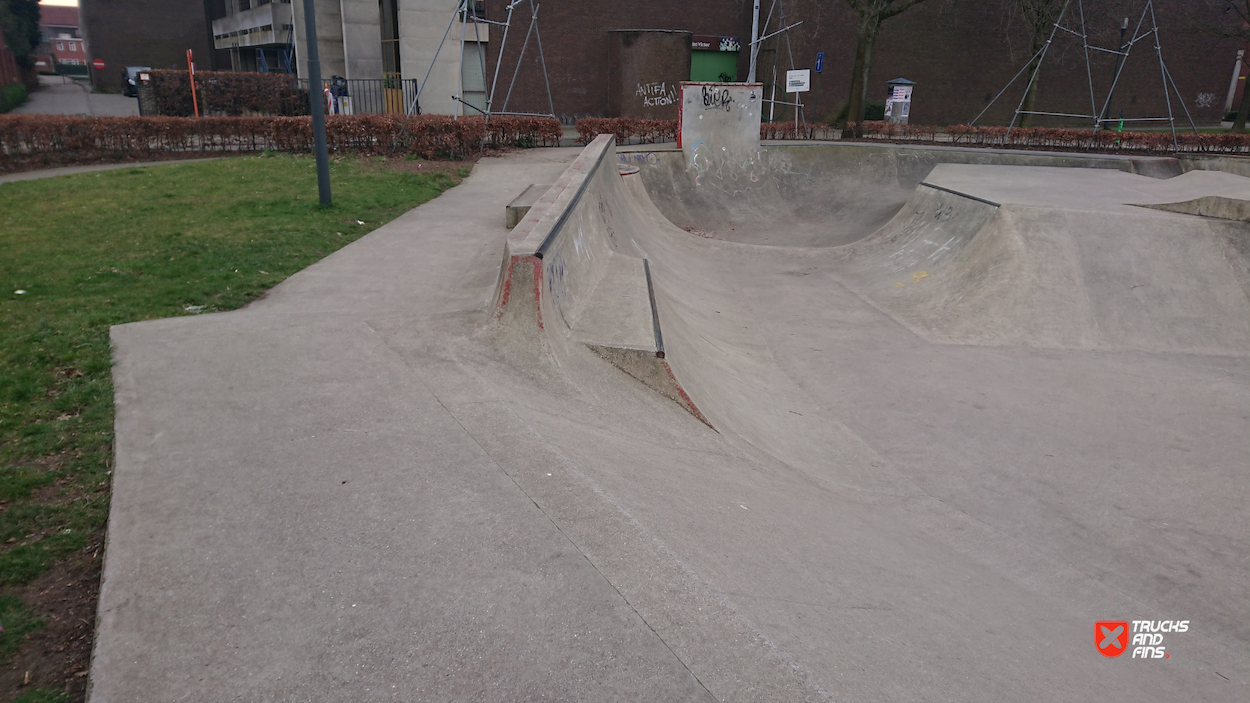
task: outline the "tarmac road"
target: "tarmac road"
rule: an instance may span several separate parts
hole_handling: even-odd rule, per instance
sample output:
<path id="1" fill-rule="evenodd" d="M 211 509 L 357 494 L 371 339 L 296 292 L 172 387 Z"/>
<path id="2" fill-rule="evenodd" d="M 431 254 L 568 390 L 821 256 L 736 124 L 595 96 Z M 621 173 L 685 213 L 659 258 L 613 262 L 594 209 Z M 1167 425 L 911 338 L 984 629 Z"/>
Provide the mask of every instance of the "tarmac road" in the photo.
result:
<path id="1" fill-rule="evenodd" d="M 26 102 L 10 112 L 14 114 L 74 115 L 85 116 L 135 116 L 139 115 L 137 99 L 116 94 L 102 93 L 92 93 L 90 84 L 59 76 L 39 75 L 40 88 L 30 94 Z"/>

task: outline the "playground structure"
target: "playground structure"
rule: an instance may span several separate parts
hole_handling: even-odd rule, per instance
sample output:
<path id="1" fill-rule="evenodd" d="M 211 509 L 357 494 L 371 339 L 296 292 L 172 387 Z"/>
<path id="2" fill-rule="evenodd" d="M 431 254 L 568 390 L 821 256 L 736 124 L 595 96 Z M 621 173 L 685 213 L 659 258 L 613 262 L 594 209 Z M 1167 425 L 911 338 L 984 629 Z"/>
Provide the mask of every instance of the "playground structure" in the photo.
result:
<path id="1" fill-rule="evenodd" d="M 1197 128 L 1163 59 L 1158 23 L 1154 11 L 1153 0 L 1146 0 L 1133 30 L 1132 39 L 1125 41 L 1124 36 L 1131 20 L 1123 18 L 1120 45 L 1114 49 L 1092 45 L 1089 40 L 1084 9 L 1082 0 L 1076 0 L 1076 18 L 1079 22 L 1079 30 L 1065 25 L 1073 0 L 1065 0 L 1045 43 L 970 123 L 974 126 L 1004 93 L 1028 70 L 1029 66 L 1034 66 L 1008 129 L 1007 138 L 1023 116 L 1033 115 L 1090 120 L 1093 134 L 1104 128 L 1110 122 L 1167 122 L 1176 145 L 1176 115 L 1173 110 L 1174 96 L 1193 132 L 1197 134 Z M 1080 39 L 1087 74 L 1091 111 L 1087 114 L 1024 110 L 1024 104 L 1038 77 L 1056 37 L 1060 32 Z M 1117 85 L 1134 46 L 1139 42 L 1150 39 L 1158 61 L 1162 86 L 1168 113 L 1166 117 L 1113 118 L 1109 114 Z M 1090 52 L 1103 52 L 1116 56 L 1116 66 L 1113 81 L 1100 110 L 1096 100 Z"/>
<path id="2" fill-rule="evenodd" d="M 446 29 L 427 70 L 406 110 L 409 115 L 415 110 L 432 72 L 457 20 L 461 21 L 461 33 L 458 53 L 460 64 L 457 95 L 451 96 L 458 105 L 469 108 L 489 119 L 493 115 L 507 115 L 555 117 L 554 103 L 552 99 L 550 82 L 542 49 L 541 34 L 538 24 L 539 5 L 532 0 L 514 0 L 506 5 L 507 18 L 503 22 L 487 20 L 471 7 L 471 0 L 457 0 Z M 479 27 L 502 27 L 503 30 L 494 71 L 488 88 L 485 92 L 485 108 L 479 107 L 465 100 L 465 87 L 463 82 L 466 40 L 469 25 L 473 27 L 474 37 L 479 36 Z M 546 88 L 549 113 L 539 113 L 509 112 L 507 108 L 532 37 L 534 41 Z M 529 20 L 524 41 L 502 103 L 496 109 L 495 98 L 515 9 L 524 4 L 529 11 Z M 475 50 L 474 54 L 480 63 L 479 68 L 484 79 L 486 73 L 486 56 L 479 50 Z M 462 112 L 457 111 L 456 118 Z"/>

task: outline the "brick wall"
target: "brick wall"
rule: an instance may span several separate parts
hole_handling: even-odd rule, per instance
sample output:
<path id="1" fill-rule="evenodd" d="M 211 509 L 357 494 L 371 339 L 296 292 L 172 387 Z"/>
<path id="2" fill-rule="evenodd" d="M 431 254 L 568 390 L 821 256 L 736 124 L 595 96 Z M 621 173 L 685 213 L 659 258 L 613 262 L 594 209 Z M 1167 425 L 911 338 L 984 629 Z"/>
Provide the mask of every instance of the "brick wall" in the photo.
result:
<path id="1" fill-rule="evenodd" d="M 911 118 L 913 123 L 948 124 L 969 122 L 1030 58 L 1030 39 L 1019 24 L 1010 21 L 1011 0 L 928 0 L 915 8 L 886 22 L 875 46 L 869 100 L 884 103 L 885 81 L 901 76 L 917 82 Z M 539 21 L 556 111 L 562 118 L 610 114 L 609 30 L 637 28 L 683 30 L 696 34 L 740 36 L 739 77 L 746 78 L 752 4 L 744 0 L 690 0 L 686 2 L 585 0 L 573 3 L 543 3 Z M 811 68 L 818 50 L 826 53 L 823 73 L 813 75 L 813 91 L 804 96 L 808 120 L 825 120 L 847 101 L 858 19 L 842 0 L 790 0 L 785 4 L 788 22 L 805 22 L 788 36 L 763 43 L 757 79 L 768 83 L 778 55 L 778 82 L 783 82 L 791 52 L 797 68 Z M 1203 29 L 1223 21 L 1218 4 L 1202 0 L 1154 0 L 1164 57 L 1183 99 L 1199 122 L 1216 122 L 1221 115 L 1238 44 Z M 1037 110 L 1088 114 L 1091 110 L 1085 64 L 1079 42 L 1068 37 L 1058 40 L 1040 75 Z M 1166 115 L 1161 75 L 1150 37 L 1136 44 L 1117 91 L 1116 107 L 1129 116 Z M 1102 0 L 1085 3 L 1092 43 L 1110 47 L 1119 43 L 1119 18 L 1130 14 L 1135 25 L 1144 0 Z M 545 112 L 548 100 L 532 40 L 509 109 Z M 500 89 L 505 91 L 529 20 L 518 7 L 504 58 Z M 1093 73 L 1096 101 L 1100 109 L 1114 71 L 1113 56 L 1096 52 Z M 1006 124 L 1024 91 L 1020 82 L 1000 99 L 983 121 Z M 504 20 L 506 0 L 487 0 L 487 17 Z M 488 65 L 493 67 L 501 33 L 493 28 Z"/>
<path id="2" fill-rule="evenodd" d="M 679 83 L 690 78 L 691 44 L 692 35 L 687 32 L 618 30 L 609 33 L 609 97 L 608 112 L 614 116 L 655 119 L 677 119 L 679 112 Z"/>
<path id="3" fill-rule="evenodd" d="M 603 116 L 609 113 L 610 84 L 610 31 L 621 29 L 648 29 L 679 30 L 701 35 L 739 36 L 746 43 L 750 32 L 751 4 L 740 0 L 690 0 L 686 2 L 659 0 L 638 0 L 626 3 L 606 0 L 586 0 L 582 2 L 543 2 L 539 16 L 539 27 L 557 115 L 567 120 L 582 116 Z M 547 112 L 547 95 L 535 43 L 531 39 L 508 110 L 532 112 Z M 522 3 L 514 12 L 512 30 L 505 49 L 499 91 L 505 93 L 518 57 L 529 21 L 528 4 Z M 487 19 L 502 21 L 506 18 L 506 0 L 486 0 Z M 492 27 L 487 64 L 493 72 L 502 30 Z M 740 53 L 740 66 L 747 53 L 745 49 Z"/>
<path id="4" fill-rule="evenodd" d="M 205 70 L 217 68 L 221 57 L 212 47 L 211 18 L 224 16 L 223 0 L 80 0 L 80 14 L 83 32 L 88 42 L 91 59 L 99 58 L 105 60 L 106 68 L 102 71 L 92 71 L 93 84 L 101 89 L 121 91 L 121 68 L 130 65 L 141 65 L 156 68 L 186 68 L 185 54 L 189 48 L 194 52 L 197 67 Z"/>

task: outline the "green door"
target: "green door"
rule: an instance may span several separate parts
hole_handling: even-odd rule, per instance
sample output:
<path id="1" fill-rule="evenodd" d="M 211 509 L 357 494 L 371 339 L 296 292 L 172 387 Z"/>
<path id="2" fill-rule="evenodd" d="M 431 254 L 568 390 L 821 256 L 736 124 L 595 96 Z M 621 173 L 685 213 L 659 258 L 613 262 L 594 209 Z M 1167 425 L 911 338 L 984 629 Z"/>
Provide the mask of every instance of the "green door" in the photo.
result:
<path id="1" fill-rule="evenodd" d="M 701 82 L 737 82 L 737 72 L 738 52 L 720 51 L 694 50 L 691 57 L 691 75 L 690 80 Z"/>

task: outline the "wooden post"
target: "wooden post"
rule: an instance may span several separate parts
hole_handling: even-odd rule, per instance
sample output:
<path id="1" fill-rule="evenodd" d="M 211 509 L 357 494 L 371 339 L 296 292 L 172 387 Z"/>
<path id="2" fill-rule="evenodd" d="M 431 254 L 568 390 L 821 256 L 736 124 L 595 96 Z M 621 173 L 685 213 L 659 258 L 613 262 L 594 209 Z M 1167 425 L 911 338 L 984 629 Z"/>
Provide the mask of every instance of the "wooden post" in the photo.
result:
<path id="1" fill-rule="evenodd" d="M 194 72 L 193 54 L 191 49 L 187 49 L 187 59 L 189 70 L 189 74 L 190 84 L 193 101 L 193 105 L 195 117 L 199 118 L 198 101 L 196 91 Z"/>

